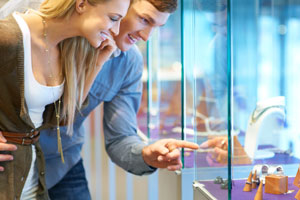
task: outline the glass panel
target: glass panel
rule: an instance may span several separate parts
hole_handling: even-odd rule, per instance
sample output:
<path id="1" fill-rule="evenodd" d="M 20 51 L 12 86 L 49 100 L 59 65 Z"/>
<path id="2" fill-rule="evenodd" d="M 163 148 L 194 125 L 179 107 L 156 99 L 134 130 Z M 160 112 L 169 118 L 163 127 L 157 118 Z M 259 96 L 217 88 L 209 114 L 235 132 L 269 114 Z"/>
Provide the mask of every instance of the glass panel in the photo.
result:
<path id="1" fill-rule="evenodd" d="M 210 193 L 218 199 L 228 199 L 228 193 L 226 181 L 228 180 L 227 153 L 227 119 L 228 114 L 227 103 L 228 94 L 227 85 L 227 1 L 213 0 L 194 0 L 189 3 L 185 3 L 184 16 L 185 30 L 184 39 L 184 65 L 186 81 L 186 128 L 193 128 L 194 138 L 201 147 L 195 156 L 195 166 L 196 180 L 201 183 L 207 192 Z M 217 155 L 216 152 L 222 152 Z"/>
<path id="2" fill-rule="evenodd" d="M 147 84 L 148 72 L 147 74 L 148 67 L 147 62 L 148 64 L 147 51 L 147 43 L 143 42 L 138 42 L 137 45 L 139 49 L 142 54 L 143 58 L 144 66 L 142 78 L 143 84 L 143 91 L 142 96 L 141 103 L 137 116 L 138 127 L 142 134 L 146 136 L 147 136 L 148 131 L 147 128 L 148 121 L 148 117 L 147 113 L 148 109 L 147 104 L 148 106 L 148 91 Z"/>
<path id="3" fill-rule="evenodd" d="M 149 42 L 148 49 L 149 57 L 148 64 L 149 62 L 148 75 L 148 109 L 149 121 L 148 128 L 148 132 L 150 140 L 155 140 L 165 138 L 172 138 L 181 139 L 181 51 L 180 44 L 181 46 L 180 7 L 175 13 L 171 15 L 167 23 L 159 29 L 156 29 Z"/>
<path id="4" fill-rule="evenodd" d="M 233 75 L 232 110 L 233 134 L 235 138 L 233 142 L 232 176 L 233 180 L 232 199 L 239 200 L 242 195 L 244 199 L 253 199 L 258 189 L 254 189 L 250 192 L 242 192 L 246 181 L 251 171 L 264 182 L 264 199 L 293 199 L 299 189 L 291 184 L 299 166 L 300 160 L 299 142 L 299 128 L 298 115 L 300 110 L 298 90 L 296 88 L 299 83 L 298 75 L 300 62 L 298 54 L 300 46 L 300 0 L 283 1 L 279 0 L 232 0 L 232 67 Z M 280 188 L 281 192 L 285 191 L 285 182 L 281 187 L 278 181 L 286 181 L 284 176 L 288 176 L 288 189 L 296 191 L 285 195 L 268 194 Z"/>

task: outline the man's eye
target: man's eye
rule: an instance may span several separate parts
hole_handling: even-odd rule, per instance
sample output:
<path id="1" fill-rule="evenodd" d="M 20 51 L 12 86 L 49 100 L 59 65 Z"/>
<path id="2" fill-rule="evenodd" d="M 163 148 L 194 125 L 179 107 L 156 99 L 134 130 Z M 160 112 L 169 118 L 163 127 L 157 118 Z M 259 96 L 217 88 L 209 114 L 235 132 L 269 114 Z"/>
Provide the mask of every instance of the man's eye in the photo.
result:
<path id="1" fill-rule="evenodd" d="M 149 22 L 146 18 L 140 17 L 141 22 L 144 24 L 149 24 Z"/>

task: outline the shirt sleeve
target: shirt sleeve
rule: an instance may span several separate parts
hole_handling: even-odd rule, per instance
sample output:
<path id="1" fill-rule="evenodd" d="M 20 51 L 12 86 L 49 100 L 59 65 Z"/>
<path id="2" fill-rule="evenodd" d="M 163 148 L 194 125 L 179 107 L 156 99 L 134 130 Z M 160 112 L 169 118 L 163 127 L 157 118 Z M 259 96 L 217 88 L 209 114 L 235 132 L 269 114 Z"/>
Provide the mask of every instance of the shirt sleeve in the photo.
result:
<path id="1" fill-rule="evenodd" d="M 139 54 L 125 64 L 130 66 L 130 69 L 117 95 L 110 101 L 104 103 L 104 111 L 103 124 L 106 150 L 112 161 L 125 170 L 136 175 L 142 175 L 149 174 L 155 171 L 156 169 L 149 166 L 145 163 L 142 157 L 142 150 L 145 145 L 137 134 L 137 112 L 140 104 L 142 91 L 142 82 L 141 78 L 142 76 L 143 64 L 141 55 Z"/>

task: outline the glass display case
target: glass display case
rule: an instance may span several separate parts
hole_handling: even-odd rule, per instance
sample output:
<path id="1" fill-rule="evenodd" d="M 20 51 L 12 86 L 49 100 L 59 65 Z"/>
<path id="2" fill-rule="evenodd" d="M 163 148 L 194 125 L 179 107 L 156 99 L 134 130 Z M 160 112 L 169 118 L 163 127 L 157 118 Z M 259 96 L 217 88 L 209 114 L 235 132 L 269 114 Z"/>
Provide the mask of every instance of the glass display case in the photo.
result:
<path id="1" fill-rule="evenodd" d="M 293 199 L 299 189 L 293 184 L 300 162 L 300 151 L 298 147 L 300 140 L 299 125 L 297 115 L 300 111 L 300 96 L 297 92 L 300 68 L 300 57 L 296 55 L 300 49 L 300 0 L 195 0 L 182 0 L 179 8 L 171 17 L 167 24 L 155 32 L 147 46 L 145 53 L 147 59 L 144 77 L 144 94 L 141 109 L 139 113 L 140 128 L 152 141 L 164 138 L 171 138 L 194 141 L 201 146 L 197 152 L 182 149 L 182 159 L 185 169 L 193 169 L 195 199 L 247 199 L 253 199 L 258 192 L 259 182 L 263 183 L 263 196 L 267 199 Z M 270 185 L 273 189 L 278 186 L 281 192 L 270 190 Z M 246 193 L 247 187 L 251 184 L 251 191 Z"/>
<path id="2" fill-rule="evenodd" d="M 195 170 L 195 176 L 194 191 L 195 199 L 228 199 L 229 197 L 226 181 L 230 180 L 228 172 L 230 168 L 230 161 L 228 164 L 227 140 L 228 130 L 230 127 L 230 117 L 229 113 L 230 97 L 230 72 L 228 54 L 230 50 L 228 47 L 228 33 L 227 16 L 228 9 L 226 0 L 194 0 L 184 5 L 183 13 L 185 17 L 184 40 L 184 67 L 185 71 L 184 76 L 185 88 L 185 114 L 186 118 L 185 129 L 192 129 L 194 140 L 200 145 L 200 149 L 194 154 Z M 223 192 L 221 198 L 212 192 Z M 214 186 L 210 192 L 210 185 Z"/>
<path id="3" fill-rule="evenodd" d="M 152 35 L 147 44 L 147 49 L 142 43 L 139 47 L 143 52 L 145 63 L 143 78 L 143 94 L 141 106 L 138 115 L 139 128 L 148 138 L 152 142 L 159 139 L 169 138 L 182 139 L 182 99 L 181 90 L 182 72 L 181 37 L 182 39 L 181 26 L 181 15 L 180 2 L 179 7 L 169 18 L 167 23 L 158 29 L 154 29 Z"/>
<path id="4" fill-rule="evenodd" d="M 155 29 L 153 34 L 148 44 L 148 60 L 147 81 L 148 96 L 147 100 L 148 106 L 148 137 L 153 140 L 165 138 L 174 138 L 181 139 L 181 103 L 180 99 L 181 95 L 181 50 L 180 45 L 181 41 L 180 24 L 180 10 L 178 10 L 172 15 L 171 15 L 167 23 L 159 29 Z M 172 131 L 175 127 L 179 127 L 179 131 Z"/>
<path id="5" fill-rule="evenodd" d="M 297 180 L 293 185 L 300 161 L 300 151 L 298 147 L 300 140 L 298 116 L 300 109 L 298 89 L 299 82 L 300 60 L 298 54 L 300 47 L 300 0 L 283 1 L 279 0 L 229 0 L 195 0 L 183 10 L 191 17 L 187 21 L 192 23 L 186 31 L 190 36 L 184 37 L 187 53 L 186 58 L 190 63 L 183 66 L 186 70 L 190 67 L 190 71 L 185 73 L 185 97 L 187 122 L 184 127 L 189 128 L 188 116 L 192 115 L 191 126 L 196 133 L 193 137 L 201 147 L 195 155 L 195 174 L 194 195 L 195 199 L 256 199 L 262 195 L 264 199 L 294 199 L 299 190 Z M 193 101 L 189 102 L 191 96 Z M 202 102 L 205 107 L 200 106 Z"/>
<path id="6" fill-rule="evenodd" d="M 140 109 L 138 113 L 138 120 L 139 128 L 148 138 L 149 143 L 160 139 L 169 138 L 184 140 L 194 141 L 194 132 L 191 123 L 193 118 L 188 113 L 193 113 L 193 108 L 189 107 L 187 113 L 185 113 L 185 103 L 186 99 L 182 92 L 186 92 L 185 85 L 185 72 L 191 70 L 191 63 L 185 63 L 186 59 L 183 54 L 185 46 L 184 35 L 185 34 L 183 21 L 187 19 L 183 11 L 185 5 L 191 1 L 178 1 L 178 7 L 176 11 L 171 14 L 166 24 L 158 29 L 154 29 L 152 35 L 147 44 L 147 47 L 142 43 L 138 45 L 144 57 L 143 90 L 143 94 Z M 193 152 L 182 150 L 182 156 L 183 168 L 194 168 L 194 156 Z M 185 69 L 184 65 L 190 65 L 189 69 Z M 188 123 L 187 127 L 183 129 L 185 123 Z M 189 93 L 192 101 L 192 93 Z M 191 87 L 192 85 L 187 86 Z"/>

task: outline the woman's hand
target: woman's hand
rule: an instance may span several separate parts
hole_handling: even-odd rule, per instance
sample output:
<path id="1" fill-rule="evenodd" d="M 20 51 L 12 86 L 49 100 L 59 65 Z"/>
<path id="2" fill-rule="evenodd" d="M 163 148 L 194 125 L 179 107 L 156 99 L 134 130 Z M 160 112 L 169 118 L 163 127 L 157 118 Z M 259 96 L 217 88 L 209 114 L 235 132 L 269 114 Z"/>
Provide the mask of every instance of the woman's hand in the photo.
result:
<path id="1" fill-rule="evenodd" d="M 96 67 L 90 75 L 86 77 L 84 92 L 83 99 L 87 99 L 86 98 L 91 87 L 97 75 L 100 71 L 103 65 L 110 57 L 117 47 L 114 40 L 113 41 L 112 36 L 107 34 L 107 38 L 101 44 L 98 49 L 100 50 L 96 64 Z"/>
<path id="2" fill-rule="evenodd" d="M 99 54 L 97 62 L 97 67 L 102 67 L 103 64 L 110 58 L 112 54 L 116 49 L 117 48 L 116 44 L 111 35 L 107 35 L 107 39 L 102 42 L 99 48 L 100 51 Z"/>
<path id="3" fill-rule="evenodd" d="M 17 150 L 17 146 L 16 146 L 12 144 L 6 144 L 7 141 L 2 134 L 1 130 L 0 132 L 0 163 L 5 161 L 9 161 L 13 160 L 13 156 L 8 154 L 2 154 L 2 151 L 13 151 Z M 0 166 L 0 171 L 4 171 L 4 167 Z"/>

